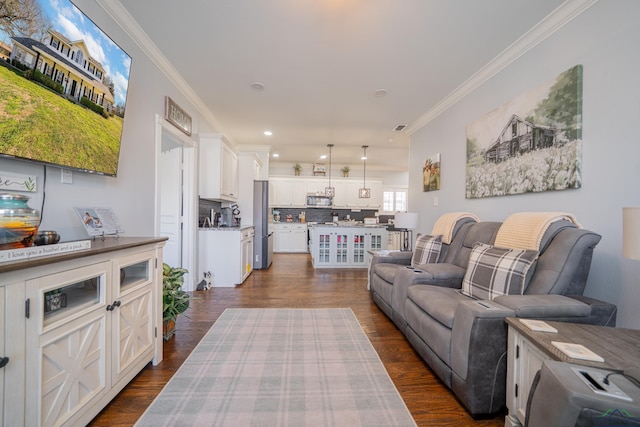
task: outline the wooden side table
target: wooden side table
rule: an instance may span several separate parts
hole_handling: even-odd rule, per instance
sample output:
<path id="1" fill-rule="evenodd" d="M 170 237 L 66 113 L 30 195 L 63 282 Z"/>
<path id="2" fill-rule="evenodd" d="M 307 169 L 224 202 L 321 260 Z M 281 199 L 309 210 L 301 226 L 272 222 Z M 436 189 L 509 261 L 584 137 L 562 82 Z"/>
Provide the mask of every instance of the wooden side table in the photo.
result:
<path id="1" fill-rule="evenodd" d="M 509 411 L 505 419 L 505 427 L 518 427 L 524 425 L 527 401 L 533 379 L 545 360 L 554 360 L 611 370 L 621 371 L 630 367 L 640 365 L 640 330 L 606 327 L 572 323 L 546 321 L 559 332 L 537 332 L 528 328 L 517 318 L 507 318 L 508 330 L 508 344 L 506 404 Z M 604 362 L 599 362 L 570 358 L 553 345 L 552 341 L 580 344 L 604 358 Z"/>

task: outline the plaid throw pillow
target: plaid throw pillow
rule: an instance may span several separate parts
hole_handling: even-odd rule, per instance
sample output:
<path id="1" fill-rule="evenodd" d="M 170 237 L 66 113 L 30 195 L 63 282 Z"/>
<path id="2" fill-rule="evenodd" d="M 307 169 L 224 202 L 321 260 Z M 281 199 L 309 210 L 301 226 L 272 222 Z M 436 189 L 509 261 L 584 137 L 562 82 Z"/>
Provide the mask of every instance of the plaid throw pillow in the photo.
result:
<path id="1" fill-rule="evenodd" d="M 527 273 L 538 257 L 538 251 L 528 250 L 497 248 L 493 246 L 480 243 L 476 243 L 471 253 L 462 286 L 462 294 L 478 299 L 491 299 L 503 295 L 523 294 L 527 277 Z"/>
<path id="2" fill-rule="evenodd" d="M 440 254 L 442 246 L 442 236 L 440 235 L 434 236 L 418 234 L 415 245 L 415 249 L 412 256 L 411 265 L 415 267 L 420 264 L 432 263 L 436 263 Z"/>

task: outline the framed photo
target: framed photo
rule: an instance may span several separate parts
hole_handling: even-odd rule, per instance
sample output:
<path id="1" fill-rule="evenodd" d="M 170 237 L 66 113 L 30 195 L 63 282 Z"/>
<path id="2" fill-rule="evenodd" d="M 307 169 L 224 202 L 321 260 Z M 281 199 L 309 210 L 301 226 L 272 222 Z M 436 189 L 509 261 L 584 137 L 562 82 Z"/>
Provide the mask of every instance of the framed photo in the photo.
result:
<path id="1" fill-rule="evenodd" d="M 82 222 L 89 236 L 98 236 L 118 234 L 124 232 L 115 214 L 111 208 L 103 207 L 75 207 L 74 210 Z"/>
<path id="2" fill-rule="evenodd" d="M 422 182 L 423 192 L 439 190 L 440 188 L 441 165 L 440 158 L 440 153 L 431 156 L 426 159 L 422 167 L 423 177 L 423 184 Z"/>

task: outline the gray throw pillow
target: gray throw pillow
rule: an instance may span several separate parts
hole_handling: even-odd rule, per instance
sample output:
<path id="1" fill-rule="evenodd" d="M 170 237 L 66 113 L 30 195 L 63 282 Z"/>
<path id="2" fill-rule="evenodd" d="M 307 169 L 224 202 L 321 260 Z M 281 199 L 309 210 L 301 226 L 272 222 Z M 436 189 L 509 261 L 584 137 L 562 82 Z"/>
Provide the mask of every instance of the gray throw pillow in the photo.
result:
<path id="1" fill-rule="evenodd" d="M 526 286 L 527 274 L 532 265 L 537 261 L 538 251 L 528 250 L 500 248 L 481 243 L 476 243 L 471 252 L 461 290 L 463 294 L 478 299 L 491 300 L 499 296 L 523 294 Z"/>
<path id="2" fill-rule="evenodd" d="M 440 235 L 434 236 L 418 234 L 416 241 L 414 250 L 411 261 L 411 265 L 415 267 L 421 264 L 436 263 L 439 257 L 442 247 L 442 236 Z"/>

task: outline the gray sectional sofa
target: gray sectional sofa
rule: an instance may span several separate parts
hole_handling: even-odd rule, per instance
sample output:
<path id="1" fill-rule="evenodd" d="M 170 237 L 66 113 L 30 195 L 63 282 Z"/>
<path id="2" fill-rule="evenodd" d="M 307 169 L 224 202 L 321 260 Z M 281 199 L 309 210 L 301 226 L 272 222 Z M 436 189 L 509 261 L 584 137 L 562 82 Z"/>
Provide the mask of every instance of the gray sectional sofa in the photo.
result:
<path id="1" fill-rule="evenodd" d="M 476 416 L 499 412 L 505 406 L 507 335 L 506 317 L 518 317 L 592 324 L 615 327 L 616 309 L 614 305 L 582 296 L 589 272 L 593 251 L 602 236 L 578 227 L 570 221 L 563 220 L 552 223 L 543 235 L 538 258 L 528 271 L 526 285 L 522 294 L 499 296 L 493 299 L 474 299 L 462 293 L 461 289 L 473 247 L 478 241 L 492 246 L 502 222 L 478 222 L 469 218 L 462 218 L 455 225 L 450 244 L 443 244 L 437 263 L 410 266 L 412 253 L 398 252 L 373 257 L 369 280 L 372 299 L 395 324 L 427 364 L 452 391 L 471 415 Z"/>

